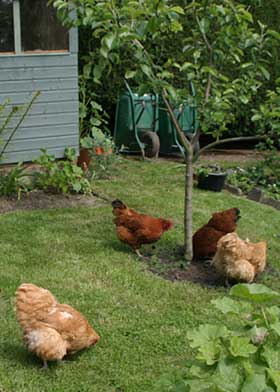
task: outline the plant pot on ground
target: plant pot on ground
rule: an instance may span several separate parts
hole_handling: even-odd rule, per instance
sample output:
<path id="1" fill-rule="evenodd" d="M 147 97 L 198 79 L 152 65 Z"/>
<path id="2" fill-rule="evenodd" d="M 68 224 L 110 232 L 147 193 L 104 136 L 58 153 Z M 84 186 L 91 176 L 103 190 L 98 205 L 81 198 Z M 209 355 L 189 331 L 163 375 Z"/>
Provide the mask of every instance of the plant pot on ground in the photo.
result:
<path id="1" fill-rule="evenodd" d="M 226 177 L 227 177 L 227 173 L 222 171 L 219 167 L 215 166 L 211 167 L 202 167 L 198 169 L 197 174 L 198 183 L 197 184 L 198 188 L 206 190 L 208 190 L 216 192 L 221 192 L 224 186 Z"/>
<path id="2" fill-rule="evenodd" d="M 87 170 L 90 164 L 91 159 L 93 155 L 110 155 L 113 151 L 113 143 L 110 137 L 105 134 L 99 129 L 95 129 L 92 133 L 92 136 L 87 136 L 81 139 L 80 144 L 81 148 L 80 149 L 80 154 L 77 161 L 77 165 L 83 169 Z"/>

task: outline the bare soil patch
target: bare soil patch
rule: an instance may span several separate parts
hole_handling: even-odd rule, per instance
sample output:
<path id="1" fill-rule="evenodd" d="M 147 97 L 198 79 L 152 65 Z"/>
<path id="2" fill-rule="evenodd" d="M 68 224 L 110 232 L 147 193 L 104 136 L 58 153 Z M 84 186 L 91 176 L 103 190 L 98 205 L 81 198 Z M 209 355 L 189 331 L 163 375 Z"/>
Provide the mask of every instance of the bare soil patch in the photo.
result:
<path id="1" fill-rule="evenodd" d="M 19 210 L 30 210 L 43 209 L 64 208 L 68 208 L 82 206 L 88 207 L 97 206 L 103 205 L 105 202 L 99 198 L 89 195 L 67 195 L 47 193 L 43 191 L 37 190 L 39 191 L 33 191 L 29 193 L 23 193 L 19 200 L 15 197 L 0 197 L 0 214 L 12 212 Z"/>
<path id="2" fill-rule="evenodd" d="M 180 248 L 173 250 L 173 253 L 167 255 L 163 252 L 157 255 L 152 255 L 152 252 L 147 252 L 144 259 L 150 271 L 155 274 L 173 282 L 178 281 L 187 281 L 200 284 L 207 287 L 226 287 L 239 283 L 236 281 L 225 282 L 227 281 L 217 273 L 210 263 L 211 260 L 194 260 L 188 264 L 184 261 L 182 248 Z M 280 275 L 280 271 L 270 265 L 266 267 L 265 272 L 257 277 L 256 282 L 261 283 L 264 278 L 272 278 L 279 279 Z"/>

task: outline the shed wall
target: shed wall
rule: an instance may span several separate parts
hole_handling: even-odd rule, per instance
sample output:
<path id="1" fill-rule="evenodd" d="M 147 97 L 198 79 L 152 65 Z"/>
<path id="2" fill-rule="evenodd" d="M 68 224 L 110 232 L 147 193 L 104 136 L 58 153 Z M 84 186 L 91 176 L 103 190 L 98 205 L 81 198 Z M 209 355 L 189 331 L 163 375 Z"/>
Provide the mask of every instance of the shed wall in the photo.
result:
<path id="1" fill-rule="evenodd" d="M 79 129 L 78 73 L 76 35 L 70 34 L 70 47 L 71 53 L 55 53 L 42 54 L 0 55 L 0 105 L 8 97 L 13 105 L 25 104 L 30 101 L 34 93 L 39 89 L 41 93 L 34 103 L 30 111 L 10 143 L 3 157 L 2 163 L 12 163 L 20 161 L 30 161 L 41 155 L 40 148 L 47 148 L 48 152 L 53 154 L 58 158 L 63 157 L 65 147 L 75 147 L 77 152 L 79 145 Z M 14 117 L 3 139 L 8 138 L 12 126 L 19 117 Z"/>

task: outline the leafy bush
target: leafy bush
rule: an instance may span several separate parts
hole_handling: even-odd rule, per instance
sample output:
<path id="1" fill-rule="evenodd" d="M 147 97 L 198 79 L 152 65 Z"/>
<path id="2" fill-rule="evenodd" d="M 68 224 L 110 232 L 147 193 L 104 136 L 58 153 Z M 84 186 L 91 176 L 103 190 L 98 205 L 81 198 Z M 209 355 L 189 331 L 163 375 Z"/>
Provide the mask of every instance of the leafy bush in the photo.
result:
<path id="1" fill-rule="evenodd" d="M 89 182 L 85 177 L 84 171 L 74 163 L 76 162 L 75 148 L 66 148 L 65 152 L 66 160 L 62 161 L 57 161 L 54 155 L 49 155 L 45 149 L 41 149 L 42 155 L 34 161 L 41 166 L 43 170 L 36 175 L 36 185 L 41 189 L 56 192 L 61 192 L 65 194 L 72 193 L 91 193 L 91 186 Z"/>
<path id="2" fill-rule="evenodd" d="M 229 295 L 243 300 L 241 301 L 227 297 L 222 298 L 211 301 L 214 306 L 225 315 L 230 315 L 232 322 L 231 329 L 224 325 L 200 325 L 196 330 L 189 332 L 188 337 L 191 346 L 196 352 L 196 360 L 192 362 L 179 378 L 178 374 L 174 383 L 168 375 L 161 378 L 156 387 L 157 391 L 185 392 L 271 392 L 280 390 L 280 355 L 275 343 L 280 337 L 280 307 L 274 304 L 280 302 L 280 294 L 260 284 L 239 284 L 232 287 Z"/>

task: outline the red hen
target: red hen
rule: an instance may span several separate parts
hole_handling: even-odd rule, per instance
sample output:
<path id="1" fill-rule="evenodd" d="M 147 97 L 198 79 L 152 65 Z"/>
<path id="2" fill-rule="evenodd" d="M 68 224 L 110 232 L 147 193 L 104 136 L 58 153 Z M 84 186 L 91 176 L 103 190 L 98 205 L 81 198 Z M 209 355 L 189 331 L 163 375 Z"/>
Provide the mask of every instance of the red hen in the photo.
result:
<path id="1" fill-rule="evenodd" d="M 132 209 L 127 207 L 124 203 L 117 199 L 112 202 L 113 212 L 115 217 L 113 221 L 116 225 L 117 235 L 120 241 L 129 245 L 137 254 L 140 258 L 142 256 L 139 251 L 141 245 L 153 243 L 159 240 L 164 232 L 173 227 L 173 224 L 171 220 L 153 217 L 148 215 L 141 214 Z"/>

